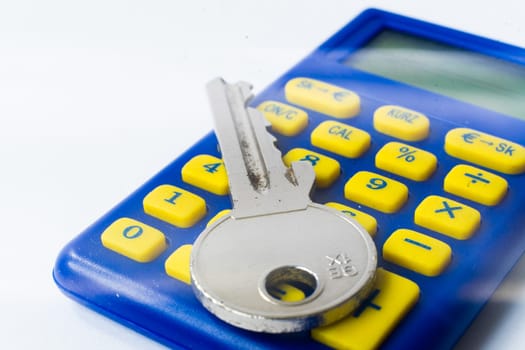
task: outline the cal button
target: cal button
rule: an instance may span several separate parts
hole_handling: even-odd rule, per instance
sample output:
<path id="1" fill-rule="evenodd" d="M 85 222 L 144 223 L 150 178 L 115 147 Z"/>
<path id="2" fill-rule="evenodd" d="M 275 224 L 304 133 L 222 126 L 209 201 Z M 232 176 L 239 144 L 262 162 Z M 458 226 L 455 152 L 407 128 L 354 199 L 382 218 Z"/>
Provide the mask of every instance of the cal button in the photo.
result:
<path id="1" fill-rule="evenodd" d="M 287 82 L 285 86 L 285 91 L 286 99 L 290 102 L 310 109 L 322 113 L 338 118 L 350 118 L 358 114 L 360 110 L 360 98 L 356 93 L 337 86 L 320 81 L 308 78 L 294 78 Z"/>
<path id="2" fill-rule="evenodd" d="M 375 112 L 373 121 L 375 129 L 380 132 L 407 141 L 418 141 L 426 138 L 429 132 L 429 121 L 426 116 L 418 112 L 398 106 L 390 105 L 379 107 Z"/>
<path id="3" fill-rule="evenodd" d="M 525 170 L 525 148 L 520 145 L 498 137 L 475 130 L 466 128 L 456 128 L 447 133 L 445 141 L 445 149 L 448 154 L 454 157 L 474 163 L 507 174 L 522 174 Z"/>
<path id="4" fill-rule="evenodd" d="M 308 125 L 308 116 L 306 112 L 302 110 L 286 104 L 274 101 L 265 101 L 258 106 L 257 109 L 262 112 L 264 116 L 270 123 L 272 127 L 272 130 L 286 136 L 294 136 L 303 130 Z"/>
<path id="5" fill-rule="evenodd" d="M 336 121 L 325 121 L 318 126 L 311 134 L 311 143 L 315 146 L 348 158 L 356 158 L 360 156 L 369 148 L 371 139 L 369 134 L 364 131 Z"/>

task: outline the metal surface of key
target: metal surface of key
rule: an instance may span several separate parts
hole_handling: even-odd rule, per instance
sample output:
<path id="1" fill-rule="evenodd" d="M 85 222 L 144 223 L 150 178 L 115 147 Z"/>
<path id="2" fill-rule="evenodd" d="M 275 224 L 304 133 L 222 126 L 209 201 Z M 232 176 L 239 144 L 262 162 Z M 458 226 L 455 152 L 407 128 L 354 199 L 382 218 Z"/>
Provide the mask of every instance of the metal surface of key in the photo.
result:
<path id="1" fill-rule="evenodd" d="M 335 322 L 352 312 L 372 290 L 377 262 L 376 248 L 368 233 L 356 222 L 337 210 L 311 202 L 310 195 L 315 177 L 312 165 L 307 162 L 296 162 L 288 169 L 282 162 L 281 154 L 274 145 L 275 139 L 268 132 L 261 113 L 247 105 L 251 97 L 251 86 L 247 83 L 227 84 L 221 79 L 215 79 L 208 84 L 208 92 L 215 120 L 215 129 L 228 176 L 233 207 L 231 214 L 221 218 L 200 234 L 193 247 L 190 265 L 192 284 L 196 296 L 207 309 L 223 320 L 238 327 L 254 331 L 273 333 L 296 332 Z"/>

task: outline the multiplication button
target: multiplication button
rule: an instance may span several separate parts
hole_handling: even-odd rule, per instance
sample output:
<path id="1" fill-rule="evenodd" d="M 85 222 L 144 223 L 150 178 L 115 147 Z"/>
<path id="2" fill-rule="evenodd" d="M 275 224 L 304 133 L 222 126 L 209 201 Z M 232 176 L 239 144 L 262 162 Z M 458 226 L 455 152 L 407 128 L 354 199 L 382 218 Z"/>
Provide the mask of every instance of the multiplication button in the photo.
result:
<path id="1" fill-rule="evenodd" d="M 475 209 L 459 202 L 441 196 L 433 195 L 425 198 L 418 206 L 415 211 L 414 219 L 416 224 L 429 229 L 457 239 L 464 240 L 470 238 L 480 225 L 481 217 L 480 213 Z"/>

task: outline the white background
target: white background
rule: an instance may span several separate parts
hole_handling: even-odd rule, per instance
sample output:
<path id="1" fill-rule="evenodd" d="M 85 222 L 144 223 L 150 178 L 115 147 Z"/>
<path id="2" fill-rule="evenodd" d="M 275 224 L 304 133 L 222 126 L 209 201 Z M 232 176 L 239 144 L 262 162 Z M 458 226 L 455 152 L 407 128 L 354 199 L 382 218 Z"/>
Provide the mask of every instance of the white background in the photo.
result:
<path id="1" fill-rule="evenodd" d="M 519 1 L 330 1 L 119 1 L 113 0 L 69 1 L 11 1 L 3 0 L 0 5 L 0 223 L 0 348 L 156 349 L 159 345 L 70 301 L 57 290 L 51 276 L 54 259 L 63 245 L 210 130 L 212 126 L 203 84 L 219 74 L 232 81 L 249 80 L 260 90 L 367 7 L 377 7 L 460 29 L 525 47 L 524 5 Z M 484 316 L 467 335 L 469 339 L 461 348 L 503 349 L 522 345 L 525 334 L 525 262 L 523 262 L 493 300 Z"/>

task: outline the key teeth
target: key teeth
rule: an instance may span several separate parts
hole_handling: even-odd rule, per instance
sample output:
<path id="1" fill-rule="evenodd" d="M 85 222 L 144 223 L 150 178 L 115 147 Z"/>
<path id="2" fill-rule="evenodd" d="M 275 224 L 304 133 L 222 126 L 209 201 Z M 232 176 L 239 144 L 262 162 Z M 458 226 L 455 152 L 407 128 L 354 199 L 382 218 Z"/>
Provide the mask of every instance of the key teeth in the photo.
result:
<path id="1" fill-rule="evenodd" d="M 241 92 L 244 97 L 245 101 L 244 100 L 246 106 L 250 102 L 253 97 L 252 88 L 253 87 L 251 83 L 244 81 L 240 81 L 235 84 L 237 87 Z"/>
<path id="2" fill-rule="evenodd" d="M 313 167 L 310 162 L 302 161 L 291 162 L 291 168 L 294 174 L 297 184 L 301 191 L 310 195 L 314 188 L 315 178 L 315 173 Z"/>

